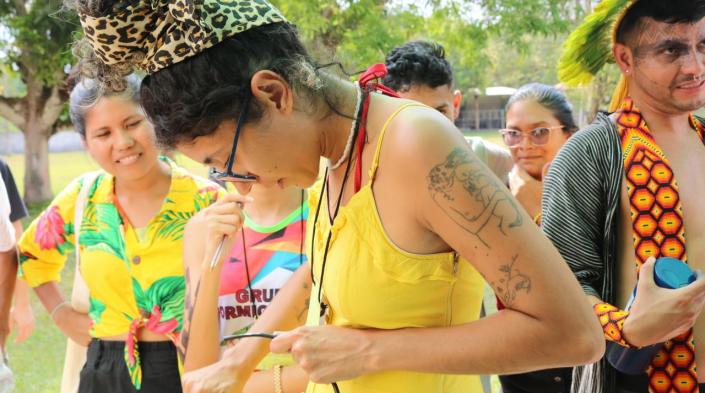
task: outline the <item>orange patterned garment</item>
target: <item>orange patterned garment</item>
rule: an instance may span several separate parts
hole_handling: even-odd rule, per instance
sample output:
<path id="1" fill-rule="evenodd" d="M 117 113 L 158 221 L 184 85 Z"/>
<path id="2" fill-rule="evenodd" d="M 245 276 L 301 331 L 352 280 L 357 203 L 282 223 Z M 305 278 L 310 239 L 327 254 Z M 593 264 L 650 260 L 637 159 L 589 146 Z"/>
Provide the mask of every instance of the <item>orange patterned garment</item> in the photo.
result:
<path id="1" fill-rule="evenodd" d="M 617 115 L 617 126 L 621 144 L 632 220 L 633 236 L 637 265 L 637 269 L 650 257 L 673 257 L 687 263 L 684 221 L 678 186 L 669 162 L 651 134 L 641 113 L 631 99 L 627 97 Z M 653 359 L 647 372 L 649 380 L 649 393 L 694 393 L 699 392 L 697 380 L 693 334 L 692 330 L 667 342 Z M 697 131 L 701 139 L 705 142 L 705 128 L 692 114 L 690 118 L 692 128 Z"/>

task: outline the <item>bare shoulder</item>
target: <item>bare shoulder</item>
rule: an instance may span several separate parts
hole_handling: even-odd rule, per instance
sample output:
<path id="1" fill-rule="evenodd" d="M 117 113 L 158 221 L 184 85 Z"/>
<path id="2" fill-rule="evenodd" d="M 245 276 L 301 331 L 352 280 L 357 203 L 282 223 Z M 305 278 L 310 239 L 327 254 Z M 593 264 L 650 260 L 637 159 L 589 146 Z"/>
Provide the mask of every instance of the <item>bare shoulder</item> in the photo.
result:
<path id="1" fill-rule="evenodd" d="M 479 180 L 485 174 L 489 182 L 492 178 L 491 173 L 482 162 L 477 158 L 461 133 L 451 121 L 434 109 L 423 106 L 413 106 L 403 109 L 389 124 L 383 142 L 379 164 L 386 187 L 377 189 L 395 195 L 407 195 L 403 203 L 397 202 L 398 209 L 405 208 L 414 216 L 416 222 L 425 230 L 437 233 L 429 217 L 432 213 L 428 207 L 449 200 L 459 202 L 468 198 L 458 195 L 451 195 L 456 186 L 468 184 L 470 180 Z M 466 205 L 452 207 L 466 210 Z"/>
<path id="2" fill-rule="evenodd" d="M 418 173 L 419 169 L 427 169 L 437 164 L 439 160 L 445 157 L 455 148 L 464 148 L 469 152 L 471 151 L 462 134 L 447 118 L 434 109 L 426 106 L 412 106 L 404 109 L 390 122 L 384 141 L 386 154 L 392 161 L 405 163 L 401 168 Z"/>
<path id="3" fill-rule="evenodd" d="M 387 166 L 392 167 L 391 173 L 397 181 L 392 181 L 396 188 L 412 196 L 409 208 L 416 212 L 418 223 L 435 233 L 457 249 L 462 242 L 457 239 L 468 239 L 468 235 L 474 237 L 477 244 L 487 247 L 494 241 L 506 236 L 511 229 L 520 227 L 524 220 L 521 208 L 515 202 L 506 188 L 489 169 L 484 161 L 477 157 L 459 130 L 446 118 L 431 108 L 413 107 L 403 110 L 389 127 L 389 140 L 385 138 L 382 160 L 386 158 L 384 152 L 387 148 Z M 488 229 L 489 222 L 494 228 Z"/>

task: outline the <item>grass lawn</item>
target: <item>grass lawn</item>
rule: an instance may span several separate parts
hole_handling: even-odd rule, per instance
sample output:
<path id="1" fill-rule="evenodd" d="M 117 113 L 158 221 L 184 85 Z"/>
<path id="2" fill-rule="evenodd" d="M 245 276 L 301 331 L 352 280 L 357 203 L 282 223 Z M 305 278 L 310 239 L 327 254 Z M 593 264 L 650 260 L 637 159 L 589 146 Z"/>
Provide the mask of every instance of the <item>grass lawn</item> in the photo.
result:
<path id="1" fill-rule="evenodd" d="M 21 344 L 14 344 L 14 333 L 8 341 L 8 351 L 10 359 L 10 365 L 15 375 L 17 393 L 58 393 L 60 385 L 66 339 L 51 320 L 48 313 L 44 310 L 37 297 L 32 295 L 32 305 L 35 317 L 35 328 L 30 338 Z M 65 297 L 69 298 L 73 280 L 74 270 L 73 256 L 71 256 L 67 265 L 62 274 L 61 286 Z M 42 209 L 39 208 L 30 209 L 32 216 L 36 216 Z"/>
<path id="2" fill-rule="evenodd" d="M 16 393 L 55 393 L 59 391 L 66 339 L 50 319 L 36 297 L 32 294 L 32 305 L 35 312 L 36 325 L 32 336 L 24 343 L 16 345 L 12 336 L 8 341 L 8 349 L 11 367 L 14 371 L 17 385 Z M 73 179 L 86 172 L 99 169 L 87 153 L 81 152 L 55 153 L 50 155 L 50 171 L 52 190 L 55 195 Z M 22 155 L 4 156 L 12 170 L 19 189 L 23 193 L 24 159 Z M 71 255 L 63 271 L 61 284 L 65 297 L 69 299 L 74 275 L 74 259 Z M 205 176 L 206 171 L 201 165 L 182 156 L 177 155 L 176 162 L 201 176 Z M 496 132 L 472 133 L 490 141 L 501 145 L 501 140 Z M 30 211 L 31 218 L 36 217 L 45 206 L 31 206 Z M 493 392 L 500 392 L 497 380 L 493 377 Z M 25 227 L 30 222 L 28 218 Z"/>

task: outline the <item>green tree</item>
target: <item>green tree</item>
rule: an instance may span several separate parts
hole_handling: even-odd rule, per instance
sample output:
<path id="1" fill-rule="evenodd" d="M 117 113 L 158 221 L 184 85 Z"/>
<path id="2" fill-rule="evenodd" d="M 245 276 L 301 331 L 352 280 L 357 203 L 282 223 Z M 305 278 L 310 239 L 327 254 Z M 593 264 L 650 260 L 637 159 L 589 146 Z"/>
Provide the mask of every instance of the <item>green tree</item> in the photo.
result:
<path id="1" fill-rule="evenodd" d="M 429 39 L 437 41 L 445 46 L 456 73 L 457 84 L 462 88 L 483 86 L 492 81 L 488 77 L 488 69 L 492 64 L 486 50 L 490 35 L 501 36 L 503 40 L 517 43 L 525 34 L 537 34 L 548 35 L 566 31 L 570 23 L 570 16 L 576 9 L 560 0 L 432 0 L 424 2 L 375 0 L 273 0 L 290 20 L 298 25 L 303 36 L 318 59 L 324 62 L 334 59 L 339 60 L 348 70 L 360 70 L 371 64 L 383 61 L 386 53 L 394 47 L 412 39 Z"/>
<path id="2" fill-rule="evenodd" d="M 25 134 L 25 199 L 29 204 L 47 201 L 52 197 L 49 174 L 48 147 L 48 139 L 55 131 L 67 98 L 67 93 L 63 87 L 65 77 L 64 68 L 72 61 L 69 45 L 78 25 L 77 18 L 68 13 L 59 13 L 62 7 L 62 0 L 0 0 L 0 23 L 2 39 L 0 43 L 0 63 L 4 64 L 6 77 L 16 77 L 20 79 L 24 87 L 20 93 L 0 95 L 0 116 L 11 122 Z"/>
<path id="3" fill-rule="evenodd" d="M 487 54 L 492 64 L 488 77 L 492 80 L 495 85 L 501 86 L 518 87 L 527 83 L 536 82 L 552 85 L 558 84 L 556 64 L 561 52 L 561 45 L 567 35 L 559 34 L 550 36 L 533 35 L 522 38 L 519 46 L 513 44 L 496 35 L 490 37 L 487 50 Z"/>
<path id="4" fill-rule="evenodd" d="M 405 0 L 272 0 L 289 19 L 297 24 L 315 56 L 322 62 L 338 60 L 350 71 L 358 71 L 373 63 L 380 62 L 393 47 L 412 39 L 429 39 L 438 41 L 446 47 L 455 70 L 459 88 L 481 87 L 493 82 L 490 71 L 492 62 L 487 50 L 490 37 L 499 37 L 506 42 L 520 46 L 528 33 L 548 36 L 563 32 L 583 13 L 584 4 L 591 5 L 589 0 L 440 0 L 422 2 Z M 31 203 L 44 201 L 51 198 L 48 170 L 48 139 L 61 123 L 61 116 L 68 93 L 63 89 L 64 68 L 73 61 L 68 47 L 79 24 L 72 13 L 57 14 L 61 8 L 61 0 L 0 0 L 0 64 L 22 81 L 24 88 L 21 93 L 12 95 L 8 90 L 0 99 L 0 114 L 24 132 L 26 143 L 25 199 Z"/>

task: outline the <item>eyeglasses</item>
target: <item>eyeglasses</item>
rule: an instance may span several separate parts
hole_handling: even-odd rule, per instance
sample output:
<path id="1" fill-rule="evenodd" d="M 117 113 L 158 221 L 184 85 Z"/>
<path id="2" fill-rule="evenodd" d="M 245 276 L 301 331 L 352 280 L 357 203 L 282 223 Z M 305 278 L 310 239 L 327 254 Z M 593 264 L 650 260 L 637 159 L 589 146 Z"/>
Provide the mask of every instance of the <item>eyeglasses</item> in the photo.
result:
<path id="1" fill-rule="evenodd" d="M 243 102 L 243 106 L 239 114 L 232 144 L 232 149 L 226 164 L 226 170 L 221 172 L 211 166 L 209 173 L 209 177 L 213 180 L 224 182 L 253 182 L 257 181 L 258 177 L 254 175 L 236 173 L 232 170 L 240 134 L 243 125 L 247 117 L 251 94 L 248 91 Z"/>
<path id="2" fill-rule="evenodd" d="M 512 129 L 503 129 L 499 131 L 503 138 L 504 143 L 509 147 L 519 146 L 524 138 L 528 138 L 531 144 L 538 146 L 547 144 L 549 140 L 551 131 L 555 129 L 563 129 L 565 126 L 555 126 L 551 127 L 542 127 L 536 128 L 527 133 Z"/>

